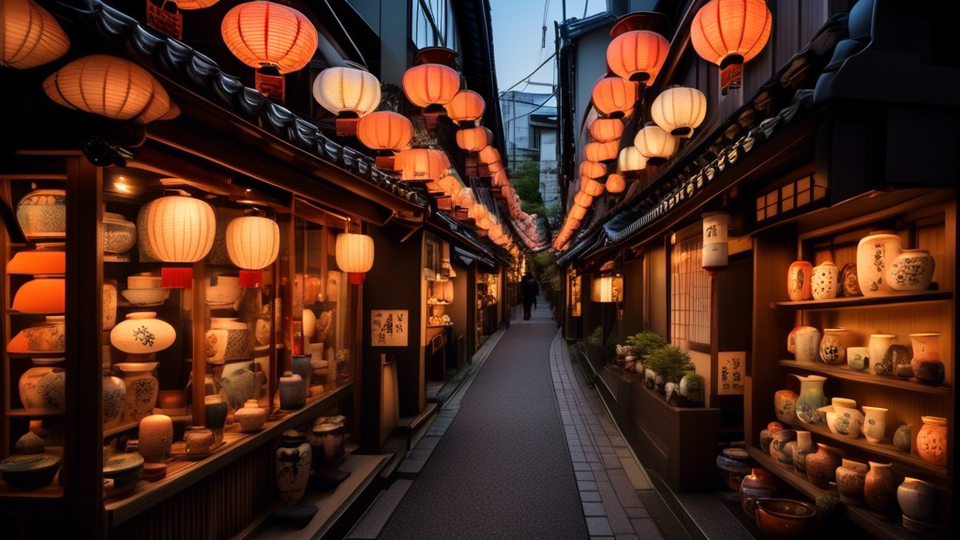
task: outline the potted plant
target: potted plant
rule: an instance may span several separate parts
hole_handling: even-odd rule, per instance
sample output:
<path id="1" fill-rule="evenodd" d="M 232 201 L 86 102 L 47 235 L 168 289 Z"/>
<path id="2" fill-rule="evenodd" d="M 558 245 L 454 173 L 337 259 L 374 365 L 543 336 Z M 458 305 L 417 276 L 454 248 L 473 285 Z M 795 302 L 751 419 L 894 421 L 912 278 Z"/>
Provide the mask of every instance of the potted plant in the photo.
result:
<path id="1" fill-rule="evenodd" d="M 646 358 L 646 366 L 648 370 L 653 370 L 657 375 L 656 385 L 659 390 L 663 391 L 665 384 L 668 383 L 678 384 L 687 371 L 691 370 L 689 354 L 682 351 L 679 348 L 671 346 L 666 346 L 655 350 Z"/>
<path id="2" fill-rule="evenodd" d="M 699 406 L 703 404 L 703 396 L 704 380 L 703 376 L 693 372 L 689 372 L 680 380 L 679 389 L 681 395 L 689 404 L 689 406 Z"/>

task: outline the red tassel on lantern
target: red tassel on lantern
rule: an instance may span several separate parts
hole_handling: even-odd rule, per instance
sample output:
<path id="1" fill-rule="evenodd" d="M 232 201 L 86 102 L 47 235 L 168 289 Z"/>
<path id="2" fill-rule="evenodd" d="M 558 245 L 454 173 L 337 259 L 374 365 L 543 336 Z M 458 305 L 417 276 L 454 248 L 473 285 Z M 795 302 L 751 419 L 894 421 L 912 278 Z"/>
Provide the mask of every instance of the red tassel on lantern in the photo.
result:
<path id="1" fill-rule="evenodd" d="M 193 269 L 190 267 L 163 267 L 161 270 L 161 287 L 171 289 L 182 289 L 191 288 L 193 279 Z"/>
<path id="2" fill-rule="evenodd" d="M 348 282 L 353 285 L 362 285 L 365 280 L 365 273 L 348 273 Z"/>
<path id="3" fill-rule="evenodd" d="M 239 273 L 239 285 L 243 288 L 258 288 L 262 285 L 263 279 L 263 274 L 262 270 L 241 270 Z"/>

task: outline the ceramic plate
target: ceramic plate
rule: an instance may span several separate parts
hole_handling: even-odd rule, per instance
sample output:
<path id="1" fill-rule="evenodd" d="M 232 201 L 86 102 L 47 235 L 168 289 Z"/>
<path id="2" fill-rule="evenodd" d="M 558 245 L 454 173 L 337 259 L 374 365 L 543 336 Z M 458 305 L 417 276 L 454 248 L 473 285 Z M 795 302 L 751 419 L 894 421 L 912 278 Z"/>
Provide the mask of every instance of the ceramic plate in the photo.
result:
<path id="1" fill-rule="evenodd" d="M 0 462 L 0 471 L 6 474 L 11 473 L 21 473 L 45 470 L 53 467 L 59 465 L 61 457 L 57 455 L 47 454 L 19 454 L 9 456 Z"/>
<path id="2" fill-rule="evenodd" d="M 104 465 L 103 472 L 113 474 L 120 473 L 138 467 L 144 463 L 144 459 L 140 454 L 134 453 L 122 453 L 111 456 L 105 460 Z"/>

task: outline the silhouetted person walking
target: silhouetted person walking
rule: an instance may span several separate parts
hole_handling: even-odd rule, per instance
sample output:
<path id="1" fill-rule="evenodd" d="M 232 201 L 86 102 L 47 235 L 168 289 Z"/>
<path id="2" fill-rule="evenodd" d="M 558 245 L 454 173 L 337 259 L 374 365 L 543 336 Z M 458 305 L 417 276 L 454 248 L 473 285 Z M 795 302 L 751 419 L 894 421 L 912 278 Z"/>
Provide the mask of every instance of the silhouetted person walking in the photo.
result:
<path id="1" fill-rule="evenodd" d="M 531 273 L 527 272 L 523 277 L 520 283 L 520 290 L 524 307 L 524 320 L 530 320 L 531 316 L 531 306 L 536 303 L 536 299 L 539 293 L 539 288 L 538 284 Z"/>

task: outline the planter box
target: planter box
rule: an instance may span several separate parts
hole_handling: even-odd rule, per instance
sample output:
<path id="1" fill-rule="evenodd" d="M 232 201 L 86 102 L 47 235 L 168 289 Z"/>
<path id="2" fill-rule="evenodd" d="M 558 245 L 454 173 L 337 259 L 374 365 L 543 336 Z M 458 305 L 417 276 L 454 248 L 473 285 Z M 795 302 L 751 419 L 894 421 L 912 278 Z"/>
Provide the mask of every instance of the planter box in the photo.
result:
<path id="1" fill-rule="evenodd" d="M 612 413 L 616 422 L 620 426 L 628 426 L 630 421 L 630 409 L 632 401 L 633 385 L 640 380 L 636 374 L 629 374 L 616 367 L 607 365 L 599 372 L 601 384 L 597 385 L 601 395 Z"/>
<path id="2" fill-rule="evenodd" d="M 656 470 L 674 492 L 711 487 L 717 483 L 716 462 L 720 424 L 720 408 L 679 408 L 668 405 L 660 393 L 649 390 L 640 381 L 632 384 L 629 422 L 638 440 L 635 449 L 643 464 Z"/>

